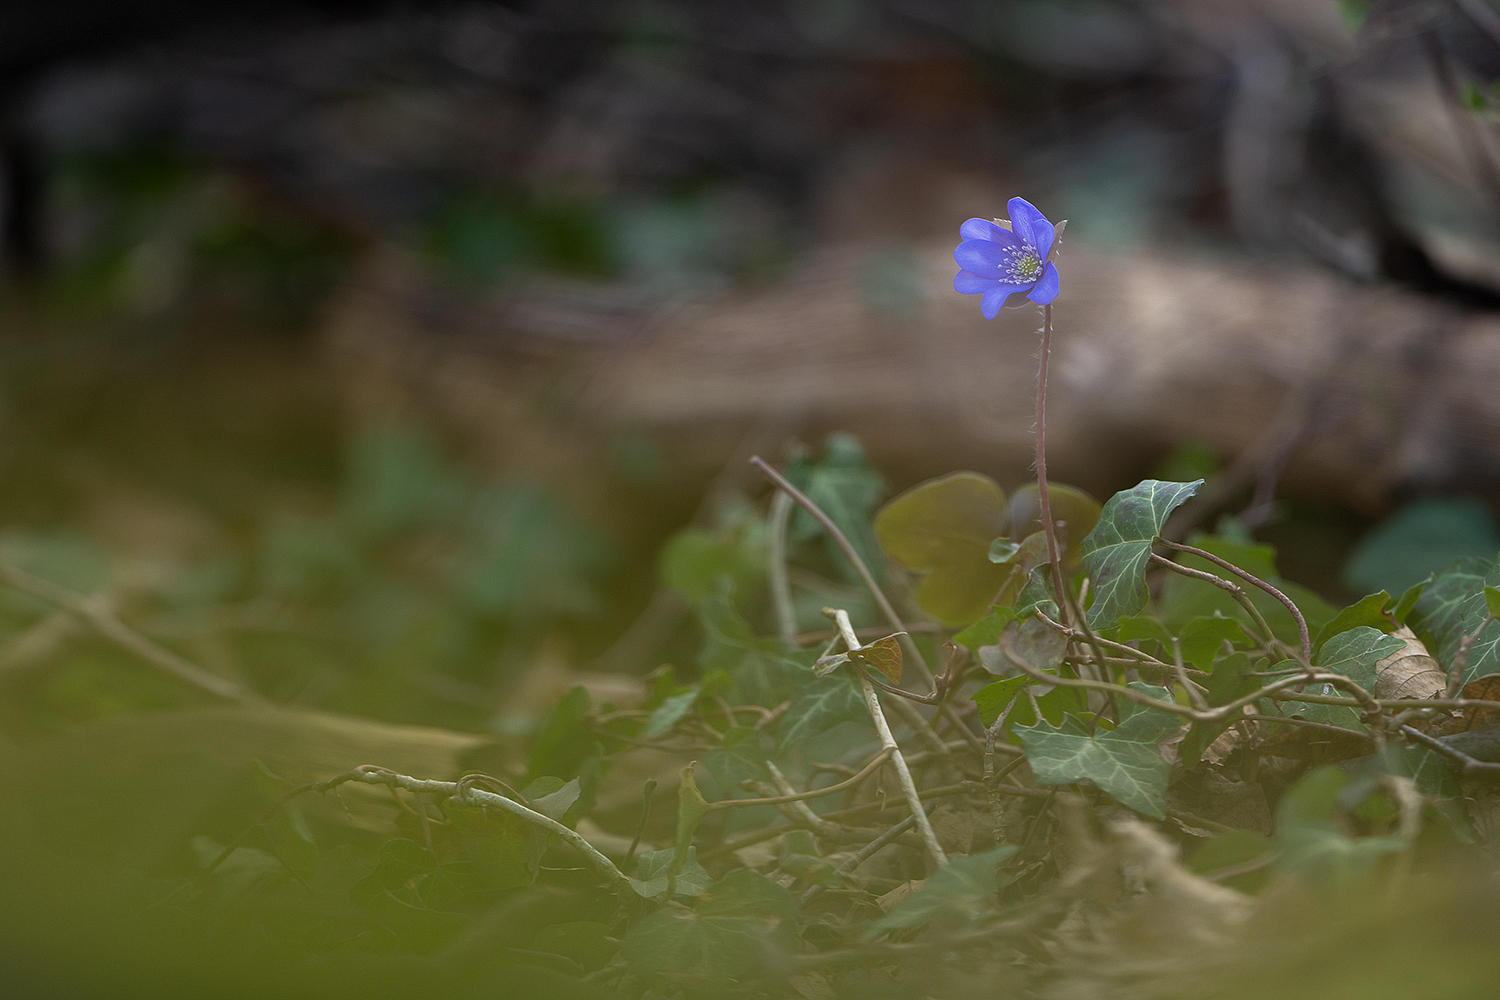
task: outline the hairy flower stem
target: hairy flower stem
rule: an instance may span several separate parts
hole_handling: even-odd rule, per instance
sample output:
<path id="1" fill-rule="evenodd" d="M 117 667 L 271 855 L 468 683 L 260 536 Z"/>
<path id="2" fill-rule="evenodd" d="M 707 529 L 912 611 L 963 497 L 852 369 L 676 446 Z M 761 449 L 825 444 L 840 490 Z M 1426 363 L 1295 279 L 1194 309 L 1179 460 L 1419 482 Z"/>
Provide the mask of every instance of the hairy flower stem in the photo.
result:
<path id="1" fill-rule="evenodd" d="M 1037 384 L 1035 462 L 1038 486 L 1040 511 L 1048 548 L 1052 579 L 1062 624 L 1067 625 L 1068 610 L 1063 583 L 1062 568 L 1055 527 L 1051 513 L 1045 458 L 1045 403 L 1052 322 L 1052 304 L 1043 306 L 1044 318 L 1042 331 Z"/>

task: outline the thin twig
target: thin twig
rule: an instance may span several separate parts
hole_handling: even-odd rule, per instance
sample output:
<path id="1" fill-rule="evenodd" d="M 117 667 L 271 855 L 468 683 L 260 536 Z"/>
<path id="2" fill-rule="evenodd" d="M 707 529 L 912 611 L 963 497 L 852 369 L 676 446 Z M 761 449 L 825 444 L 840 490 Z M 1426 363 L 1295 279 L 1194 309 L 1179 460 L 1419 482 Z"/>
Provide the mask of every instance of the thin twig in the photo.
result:
<path id="1" fill-rule="evenodd" d="M 1199 686 L 1193 683 L 1188 676 L 1186 667 L 1182 657 L 1179 637 L 1172 636 L 1172 647 L 1175 671 L 1179 682 L 1187 693 L 1194 707 L 1200 710 L 1206 710 L 1210 707 Z"/>
<path id="2" fill-rule="evenodd" d="M 1188 553 L 1211 562 L 1265 592 L 1277 600 L 1287 608 L 1298 627 L 1303 664 L 1310 663 L 1312 652 L 1309 630 L 1304 616 L 1295 603 L 1283 592 L 1268 582 L 1208 551 L 1189 545 L 1161 538 L 1162 543 L 1175 550 Z"/>
<path id="3" fill-rule="evenodd" d="M 1173 670 L 1172 665 L 1151 656 L 1143 651 L 1122 643 L 1096 636 L 1094 640 L 1104 647 L 1123 653 L 1127 656 L 1140 661 L 1142 665 L 1161 670 Z M 1034 613 L 1042 623 L 1065 637 L 1077 641 L 1080 632 L 1053 620 L 1039 609 Z M 1199 676 L 1209 676 L 1207 672 L 1194 670 L 1193 673 Z"/>
<path id="4" fill-rule="evenodd" d="M 634 858 L 641 839 L 648 823 L 652 807 L 652 797 L 659 783 L 654 779 L 647 779 L 643 786 L 643 801 L 641 815 L 634 835 L 625 856 L 624 863 L 628 866 Z"/>
<path id="5" fill-rule="evenodd" d="M 1326 723 L 1286 716 L 1277 716 L 1246 712 L 1243 716 L 1246 721 L 1285 724 L 1305 728 L 1315 729 L 1335 735 L 1357 738 L 1373 743 L 1374 739 L 1367 734 L 1335 725 Z"/>
<path id="6" fill-rule="evenodd" d="M 836 877 L 850 874 L 861 864 L 885 846 L 893 842 L 914 825 L 916 821 L 915 815 L 908 815 L 891 828 L 870 842 L 832 872 Z M 799 904 L 804 906 L 819 894 L 825 887 L 820 884 L 815 884 L 808 889 L 799 900 Z"/>
<path id="7" fill-rule="evenodd" d="M 811 500 L 769 464 L 758 456 L 751 456 L 750 462 L 777 486 L 819 522 L 849 560 L 880 610 L 896 632 L 907 631 L 906 627 L 857 551 L 847 537 L 834 521 Z M 908 635 L 900 640 L 928 685 L 933 685 L 934 677 L 920 651 Z"/>
<path id="8" fill-rule="evenodd" d="M 248 704 L 263 703 L 257 695 L 228 680 L 203 669 L 125 625 L 96 602 L 8 564 L 0 564 L 0 576 L 12 587 L 53 604 L 85 620 L 105 637 L 163 671 L 195 687 L 221 698 Z"/>
<path id="9" fill-rule="evenodd" d="M 1402 725 L 1401 732 L 1407 737 L 1439 753 L 1460 764 L 1462 773 L 1466 775 L 1473 774 L 1500 774 L 1500 763 L 1480 761 L 1410 726 Z"/>
<path id="10" fill-rule="evenodd" d="M 826 641 L 839 634 L 837 629 L 821 629 L 798 633 L 795 640 L 799 648 Z M 856 627 L 855 632 L 862 640 L 880 638 L 890 634 L 890 627 L 880 626 Z M 914 633 L 935 634 L 943 631 L 942 626 L 928 622 L 908 622 L 905 626 L 906 631 Z"/>
<path id="11" fill-rule="evenodd" d="M 1227 592 L 1245 609 L 1252 619 L 1267 645 L 1276 644 L 1276 639 L 1274 633 L 1260 612 L 1249 598 L 1243 588 L 1214 574 L 1186 567 L 1154 552 L 1150 554 L 1150 560 L 1178 574 L 1207 583 Z"/>
<path id="12" fill-rule="evenodd" d="M 777 796 L 751 799 L 724 799 L 706 804 L 709 811 L 729 808 L 790 803 L 828 796 L 855 786 L 871 774 L 892 755 L 892 747 L 886 746 L 854 776 L 833 785 L 798 793 L 788 793 Z M 778 786 L 786 780 L 769 760 L 766 766 L 773 769 L 772 776 L 778 778 Z"/>
<path id="13" fill-rule="evenodd" d="M 883 746 L 891 751 L 891 759 L 895 767 L 902 788 L 923 839 L 936 864 L 940 866 L 946 864 L 947 858 L 928 820 L 915 784 L 905 760 L 885 718 L 878 695 L 863 670 L 855 669 L 869 711 Z M 832 615 L 842 635 L 847 648 L 852 652 L 862 648 L 852 629 L 847 612 L 842 609 L 827 609 Z"/>
<path id="14" fill-rule="evenodd" d="M 1183 716 L 1195 722 L 1217 722 L 1231 717 L 1241 708 L 1265 697 L 1314 703 L 1350 705 L 1376 714 L 1392 704 L 1408 707 L 1448 707 L 1438 700 L 1387 702 L 1377 700 L 1355 682 L 1343 675 L 1316 671 L 1292 674 L 1233 701 L 1206 711 L 1150 697 L 1128 687 L 1102 681 L 1066 678 L 1044 673 L 1031 666 L 1012 653 L 1002 636 L 999 650 L 1015 667 L 1034 679 L 1048 685 L 1083 688 L 1110 692 L 1141 705 L 1161 711 Z M 1302 692 L 1282 693 L 1281 688 L 1311 683 L 1327 683 L 1350 692 L 1354 697 L 1347 698 L 1313 695 Z"/>
<path id="15" fill-rule="evenodd" d="M 772 500 L 768 523 L 769 545 L 768 580 L 780 638 L 784 649 L 791 651 L 798 649 L 794 608 L 787 576 L 786 545 L 788 527 L 793 501 L 788 493 L 778 490 Z"/>
<path id="16" fill-rule="evenodd" d="M 434 794 L 477 806 L 500 808 L 557 835 L 583 854 L 598 873 L 608 879 L 616 892 L 631 892 L 630 881 L 612 862 L 575 831 L 543 814 L 502 795 L 454 782 L 415 778 L 373 765 L 364 765 L 349 772 L 313 786 L 312 790 L 325 792 L 351 781 L 404 789 L 414 793 Z"/>
<path id="17" fill-rule="evenodd" d="M 1463 686 L 1463 677 L 1467 663 L 1467 658 L 1474 643 L 1491 622 L 1496 620 L 1493 615 L 1487 615 L 1486 619 L 1472 632 L 1464 636 L 1461 641 L 1449 668 L 1445 693 L 1446 697 L 1451 698 L 1458 694 Z"/>

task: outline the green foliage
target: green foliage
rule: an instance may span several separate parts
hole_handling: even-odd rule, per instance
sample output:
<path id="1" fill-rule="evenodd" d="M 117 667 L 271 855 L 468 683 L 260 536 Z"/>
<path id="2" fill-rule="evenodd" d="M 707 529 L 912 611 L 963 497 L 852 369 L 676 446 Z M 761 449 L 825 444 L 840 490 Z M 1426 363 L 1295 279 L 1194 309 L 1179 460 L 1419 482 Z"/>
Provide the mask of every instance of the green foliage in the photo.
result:
<path id="1" fill-rule="evenodd" d="M 924 574 L 914 594 L 920 606 L 946 623 L 965 624 L 982 616 L 1010 572 L 1009 565 L 997 565 L 989 559 L 992 543 L 1007 531 L 1008 519 L 1004 492 L 992 479 L 973 472 L 960 472 L 915 486 L 883 506 L 875 519 L 875 530 L 885 551 L 902 566 Z"/>
<path id="2" fill-rule="evenodd" d="M 1248 544 L 1220 537 L 1196 535 L 1189 539 L 1190 543 L 1275 586 L 1297 605 L 1312 634 L 1316 635 L 1337 611 L 1313 592 L 1281 578 L 1275 567 L 1275 550 L 1267 545 Z M 1219 616 L 1235 619 L 1248 628 L 1252 626 L 1252 619 L 1232 595 L 1210 583 L 1171 573 L 1164 581 L 1160 601 L 1162 619 L 1171 627 L 1178 627 L 1205 616 Z M 1294 618 L 1280 601 L 1262 589 L 1236 578 L 1230 581 L 1241 587 L 1277 638 L 1289 643 L 1299 642 L 1299 633 Z M 1210 561 L 1185 553 L 1176 560 L 1183 566 L 1222 576 L 1233 576 Z"/>
<path id="3" fill-rule="evenodd" d="M 1315 656 L 1329 638 L 1359 626 L 1375 628 L 1383 632 L 1393 631 L 1399 621 L 1394 612 L 1389 592 L 1382 591 L 1369 595 L 1340 611 L 1321 628 L 1314 639 L 1313 650 Z"/>
<path id="4" fill-rule="evenodd" d="M 940 869 L 918 890 L 899 902 L 887 915 L 874 922 L 864 934 L 865 940 L 871 940 L 888 931 L 911 927 L 925 922 L 941 911 L 949 909 L 967 909 L 971 911 L 984 909 L 998 890 L 999 866 L 1016 852 L 1015 846 L 1004 846 L 990 851 L 951 861 Z"/>
<path id="5" fill-rule="evenodd" d="M 1104 506 L 1096 526 L 1081 544 L 1081 557 L 1093 582 L 1095 598 L 1087 613 L 1090 627 L 1099 628 L 1114 624 L 1124 617 L 1136 614 L 1147 604 L 1145 573 L 1153 540 L 1159 535 L 1170 513 L 1199 489 L 1200 481 L 1189 483 L 1144 482 L 1111 498 Z"/>
<path id="6" fill-rule="evenodd" d="M 1321 768 L 1307 775 L 1282 798 L 1277 817 L 1277 839 L 1283 853 L 1276 867 L 1296 875 L 1317 889 L 1345 896 L 1358 893 L 1371 883 L 1381 861 L 1409 846 L 1407 838 L 1398 827 L 1387 833 L 1350 837 L 1340 819 L 1352 806 L 1346 791 L 1350 783 L 1348 776 L 1337 768 Z"/>
<path id="7" fill-rule="evenodd" d="M 1500 623 L 1491 620 L 1485 588 L 1500 585 L 1500 569 L 1489 559 L 1464 558 L 1439 574 L 1425 587 L 1408 619 L 1414 631 L 1428 641 L 1441 663 L 1451 663 L 1464 639 L 1478 633 L 1470 648 L 1461 680 L 1465 685 L 1474 679 L 1500 673 Z"/>
<path id="8" fill-rule="evenodd" d="M 644 852 L 638 859 L 638 877 L 630 879 L 633 890 L 642 897 L 652 898 L 669 892 L 669 883 L 675 883 L 675 895 L 698 896 L 708 891 L 713 884 L 713 880 L 697 861 L 694 848 L 689 847 L 684 864 L 680 871 L 673 871 L 676 851 L 672 849 Z"/>
<path id="9" fill-rule="evenodd" d="M 423 241 L 425 248 L 453 278 L 481 285 L 501 282 L 527 270 L 539 269 L 593 276 L 609 275 L 618 266 L 612 258 L 609 237 L 597 206 L 575 201 L 537 198 L 513 191 L 457 191 L 429 215 Z"/>
<path id="10" fill-rule="evenodd" d="M 779 725 L 776 747 L 778 755 L 812 737 L 822 734 L 843 722 L 857 722 L 868 719 L 861 693 L 846 673 L 822 678 L 810 677 L 803 680 L 792 697 L 790 707 Z"/>
<path id="11" fill-rule="evenodd" d="M 1121 804 L 1156 818 L 1165 817 L 1165 796 L 1170 770 L 1156 746 L 1163 737 L 1179 727 L 1179 719 L 1174 715 L 1121 699 L 1121 721 L 1116 728 L 1094 733 L 1077 718 L 1069 714 L 1057 728 L 1044 723 L 1017 730 L 1036 780 L 1043 785 L 1061 785 L 1088 779 Z M 1134 682 L 1128 687 L 1157 700 L 1170 700 L 1166 689 Z"/>
<path id="12" fill-rule="evenodd" d="M 691 601 L 698 602 L 712 597 L 719 587 L 721 579 L 727 578 L 735 591 L 745 593 L 764 576 L 764 538 L 747 526 L 742 526 L 727 536 L 691 527 L 683 529 L 671 538 L 662 549 L 660 560 L 662 580 L 666 586 Z"/>
<path id="13" fill-rule="evenodd" d="M 849 540 L 868 568 L 878 574 L 881 565 L 879 544 L 871 524 L 871 514 L 886 488 L 883 478 L 870 465 L 862 447 L 852 435 L 836 433 L 828 435 L 822 456 L 816 462 L 802 457 L 786 470 L 787 478 L 828 515 Z M 792 515 L 790 535 L 794 541 L 805 541 L 823 537 L 827 555 L 848 582 L 858 582 L 859 578 L 842 551 L 811 516 L 799 508 Z"/>
<path id="14" fill-rule="evenodd" d="M 1488 506 L 1470 499 L 1423 499 L 1407 505 L 1365 537 L 1351 555 L 1344 569 L 1345 582 L 1359 593 L 1384 589 L 1395 594 L 1448 567 L 1453 562 L 1468 557 L 1488 557 L 1500 548 L 1500 531 Z"/>
<path id="15" fill-rule="evenodd" d="M 797 904 L 786 890 L 754 872 L 744 871 L 724 881 L 696 908 L 678 905 L 664 907 L 632 926 L 621 941 L 621 950 L 633 970 L 690 982 L 727 984 L 731 980 L 763 969 L 793 946 L 797 916 Z"/>
<path id="16" fill-rule="evenodd" d="M 304 968 L 342 954 L 355 966 L 380 953 L 477 991 L 505 988 L 691 997 L 859 995 L 875 979 L 943 996 L 933 975 L 1023 967 L 1071 933 L 1058 915 L 1078 910 L 1077 889 L 1147 872 L 1144 891 L 1161 903 L 1163 883 L 1261 912 L 1263 887 L 1291 877 L 1321 906 L 1352 900 L 1440 843 L 1478 836 L 1450 760 L 1387 729 L 1384 752 L 1374 753 L 1377 720 L 1328 681 L 1285 682 L 1308 668 L 1374 691 L 1376 663 L 1404 646 L 1389 634 L 1405 616 L 1447 665 L 1470 634 L 1470 681 L 1495 671 L 1497 572 L 1488 560 L 1462 562 L 1394 600 L 1385 590 L 1338 610 L 1277 576 L 1273 551 L 1244 535 L 1196 537 L 1193 543 L 1292 596 L 1317 639 L 1305 665 L 1294 620 L 1280 602 L 1209 560 L 1178 554 L 1177 564 L 1243 585 L 1272 634 L 1219 589 L 1148 559 L 1166 517 L 1198 484 L 1148 482 L 1100 507 L 1067 490 L 1058 515 L 1074 525 L 1099 516 L 1064 577 L 1071 593 L 1089 592 L 1089 635 L 1052 590 L 1044 536 L 1026 523 L 1034 490 L 1011 497 L 972 473 L 924 484 L 871 515 L 881 485 L 857 449 L 838 439 L 795 475 L 880 567 L 872 539 L 922 577 L 918 600 L 951 604 L 955 653 L 941 624 L 906 627 L 942 680 L 932 694 L 889 626 L 853 601 L 823 530 L 794 519 L 787 555 L 801 610 L 837 601 L 861 630 L 858 648 L 770 639 L 765 517 L 731 502 L 717 524 L 680 530 L 661 549 L 658 578 L 693 609 L 677 669 L 663 665 L 633 685 L 585 674 L 559 684 L 546 709 L 522 718 L 471 718 L 476 735 L 281 708 L 197 709 L 177 681 L 150 673 L 161 701 L 151 716 L 139 681 L 116 703 L 102 681 L 143 666 L 101 639 L 69 655 L 50 703 L 89 706 L 3 754 L 48 851 L 76 866 L 84 884 L 122 866 L 140 873 L 141 886 L 120 891 L 128 912 L 172 912 L 229 940 L 247 966 Z M 450 669 L 513 649 L 536 651 L 537 619 L 586 621 L 598 595 L 603 543 L 536 487 L 461 475 L 422 434 L 390 427 L 360 440 L 336 506 L 266 518 L 250 556 L 210 565 L 158 595 L 119 606 L 174 644 L 181 624 L 247 599 L 348 630 L 389 674 Z M 86 593 L 119 587 L 112 558 L 85 535 L 11 536 L 2 555 L 46 580 Z M 0 602 L 0 639 L 20 648 L 48 634 L 51 604 L 9 591 Z M 238 675 L 260 697 L 274 697 L 329 653 L 286 644 L 272 657 L 281 672 Z M 902 712 L 890 690 L 875 695 L 906 769 L 874 759 L 883 752 L 859 673 L 921 697 Z M 73 795 L 78 773 L 137 776 Z M 1132 702 L 1132 694 L 1183 707 L 1189 717 Z M 1127 811 L 1161 824 L 1148 836 L 1123 821 Z M 1156 837 L 1148 857 L 1128 854 L 1129 837 Z M 1132 904 L 1090 900 L 1112 921 Z M 1175 866 L 1167 836 L 1189 850 L 1188 867 Z M 50 872 L 26 898 L 56 892 Z M 1301 774 L 1311 763 L 1342 760 L 1344 767 Z M 925 828 L 913 817 L 907 795 L 920 797 Z M 330 793 L 306 783 L 348 778 Z M 1038 607 L 1077 631 L 1043 623 Z M 184 761 L 184 746 L 213 748 Z"/>
<path id="17" fill-rule="evenodd" d="M 1376 662 L 1403 649 L 1405 645 L 1401 639 L 1386 635 L 1377 629 L 1366 626 L 1360 626 L 1332 636 L 1324 642 L 1314 657 L 1314 664 L 1325 670 L 1343 674 L 1368 691 L 1374 691 L 1376 684 L 1374 668 Z"/>

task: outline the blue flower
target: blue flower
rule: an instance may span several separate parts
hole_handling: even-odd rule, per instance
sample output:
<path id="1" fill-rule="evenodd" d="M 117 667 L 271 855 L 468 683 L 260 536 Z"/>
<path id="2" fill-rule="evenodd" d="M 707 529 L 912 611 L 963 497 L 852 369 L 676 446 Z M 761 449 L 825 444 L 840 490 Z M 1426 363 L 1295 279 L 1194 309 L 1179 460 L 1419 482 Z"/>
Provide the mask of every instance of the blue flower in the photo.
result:
<path id="1" fill-rule="evenodd" d="M 1010 222 L 970 219 L 963 224 L 960 231 L 963 241 L 954 251 L 954 259 L 962 269 L 954 279 L 954 289 L 962 294 L 981 294 L 981 313 L 988 319 L 994 319 L 1011 294 L 1026 293 L 1027 298 L 1041 305 L 1051 304 L 1059 293 L 1059 276 L 1055 265 L 1048 261 L 1055 237 L 1055 227 L 1033 206 L 1022 198 L 1012 198 L 1008 204 Z"/>

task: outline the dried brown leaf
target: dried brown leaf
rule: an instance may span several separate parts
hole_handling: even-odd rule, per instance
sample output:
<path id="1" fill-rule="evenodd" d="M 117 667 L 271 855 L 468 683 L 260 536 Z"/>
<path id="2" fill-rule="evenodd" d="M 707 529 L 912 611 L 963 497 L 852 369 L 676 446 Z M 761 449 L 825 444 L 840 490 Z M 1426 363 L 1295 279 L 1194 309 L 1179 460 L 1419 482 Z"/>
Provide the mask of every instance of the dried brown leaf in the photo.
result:
<path id="1" fill-rule="evenodd" d="M 1374 694 L 1378 699 L 1413 699 L 1422 700 L 1442 697 L 1446 689 L 1447 675 L 1410 628 L 1404 626 L 1390 634 L 1406 643 L 1403 649 L 1377 662 L 1375 666 L 1376 682 Z"/>

